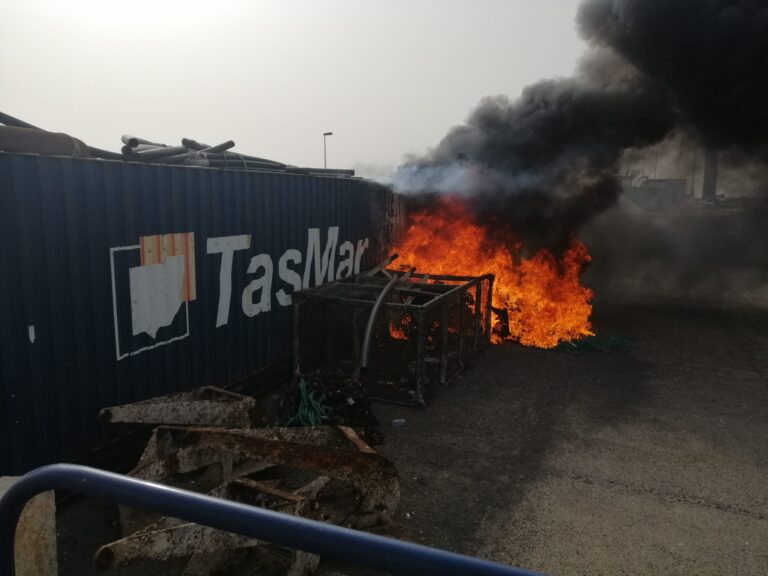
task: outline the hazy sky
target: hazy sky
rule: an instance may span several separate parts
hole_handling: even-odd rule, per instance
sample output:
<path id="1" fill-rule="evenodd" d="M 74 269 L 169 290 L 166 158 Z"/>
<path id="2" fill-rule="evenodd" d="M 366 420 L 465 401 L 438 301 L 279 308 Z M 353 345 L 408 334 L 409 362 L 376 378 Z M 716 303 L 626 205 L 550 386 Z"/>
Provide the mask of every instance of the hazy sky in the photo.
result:
<path id="1" fill-rule="evenodd" d="M 545 77 L 570 75 L 584 46 L 573 27 L 578 0 L 373 1 L 365 0 L 237 1 L 0 0 L 0 110 L 46 129 L 68 133 L 98 147 L 119 151 L 121 134 L 127 133 L 173 145 L 185 136 L 211 144 L 233 138 L 239 151 L 299 165 L 322 166 L 322 131 L 335 132 L 328 140 L 328 167 L 352 167 L 371 175 L 398 164 L 404 155 L 434 146 L 450 127 L 461 122 L 483 96 L 501 94 L 517 95 L 524 86 Z"/>

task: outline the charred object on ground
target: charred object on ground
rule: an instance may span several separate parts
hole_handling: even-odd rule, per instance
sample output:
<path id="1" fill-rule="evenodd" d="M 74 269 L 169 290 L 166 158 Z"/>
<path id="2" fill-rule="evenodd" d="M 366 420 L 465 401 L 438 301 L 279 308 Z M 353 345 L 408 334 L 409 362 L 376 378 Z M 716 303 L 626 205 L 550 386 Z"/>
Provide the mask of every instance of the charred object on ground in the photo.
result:
<path id="1" fill-rule="evenodd" d="M 282 421 L 289 426 L 315 426 L 320 424 L 349 426 L 360 432 L 367 443 L 378 446 L 383 440 L 383 436 L 379 429 L 380 422 L 373 412 L 370 398 L 361 380 L 340 370 L 317 370 L 303 375 L 299 380 L 287 388 L 282 400 Z"/>

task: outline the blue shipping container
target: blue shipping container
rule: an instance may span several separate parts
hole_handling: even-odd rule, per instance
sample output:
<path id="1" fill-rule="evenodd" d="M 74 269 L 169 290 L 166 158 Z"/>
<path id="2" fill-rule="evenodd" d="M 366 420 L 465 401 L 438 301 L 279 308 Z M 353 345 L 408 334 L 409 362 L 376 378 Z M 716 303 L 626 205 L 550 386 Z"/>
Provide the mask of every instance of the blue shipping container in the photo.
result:
<path id="1" fill-rule="evenodd" d="M 41 464 L 75 458 L 98 445 L 102 430 L 95 417 L 101 408 L 207 385 L 229 386 L 290 357 L 292 336 L 291 294 L 296 290 L 348 275 L 379 262 L 390 244 L 398 202 L 390 189 L 361 179 L 175 167 L 27 155 L 0 155 L 0 474 L 18 474 Z"/>

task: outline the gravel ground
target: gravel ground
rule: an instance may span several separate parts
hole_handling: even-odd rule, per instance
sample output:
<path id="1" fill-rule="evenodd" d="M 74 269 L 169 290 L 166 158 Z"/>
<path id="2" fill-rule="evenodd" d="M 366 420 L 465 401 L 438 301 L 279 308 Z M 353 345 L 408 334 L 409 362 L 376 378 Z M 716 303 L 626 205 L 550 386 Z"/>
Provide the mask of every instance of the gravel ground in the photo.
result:
<path id="1" fill-rule="evenodd" d="M 553 574 L 768 574 L 768 317 L 768 311 L 746 307 L 723 309 L 680 302 L 596 303 L 596 330 L 633 339 L 627 351 L 576 354 L 530 349 L 513 344 L 497 345 L 481 356 L 425 410 L 375 404 L 386 438 L 379 451 L 394 460 L 402 476 L 402 501 L 391 532 L 398 537 Z M 59 518 L 61 575 L 91 574 L 90 558 L 98 544 L 117 536 L 113 506 L 81 499 L 61 508 Z M 172 574 L 177 567 L 147 566 L 135 574 Z M 406 425 L 394 428 L 389 421 L 404 417 Z M 327 571 L 354 572 L 328 564 Z"/>

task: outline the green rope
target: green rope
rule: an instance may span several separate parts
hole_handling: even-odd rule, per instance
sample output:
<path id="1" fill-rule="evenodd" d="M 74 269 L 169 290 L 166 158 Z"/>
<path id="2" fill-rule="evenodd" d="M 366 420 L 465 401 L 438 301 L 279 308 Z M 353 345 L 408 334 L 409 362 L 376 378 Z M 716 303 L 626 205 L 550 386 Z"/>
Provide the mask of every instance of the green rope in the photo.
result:
<path id="1" fill-rule="evenodd" d="M 331 408 L 323 403 L 324 399 L 322 395 L 317 398 L 310 382 L 303 378 L 299 381 L 299 403 L 296 414 L 285 424 L 288 426 L 310 426 L 312 427 L 320 425 L 330 417 Z"/>
<path id="2" fill-rule="evenodd" d="M 601 334 L 596 334 L 576 340 L 562 342 L 552 349 L 559 352 L 581 353 L 593 351 L 608 352 L 625 350 L 629 348 L 630 342 L 630 338 L 617 336 L 612 336 Z"/>

